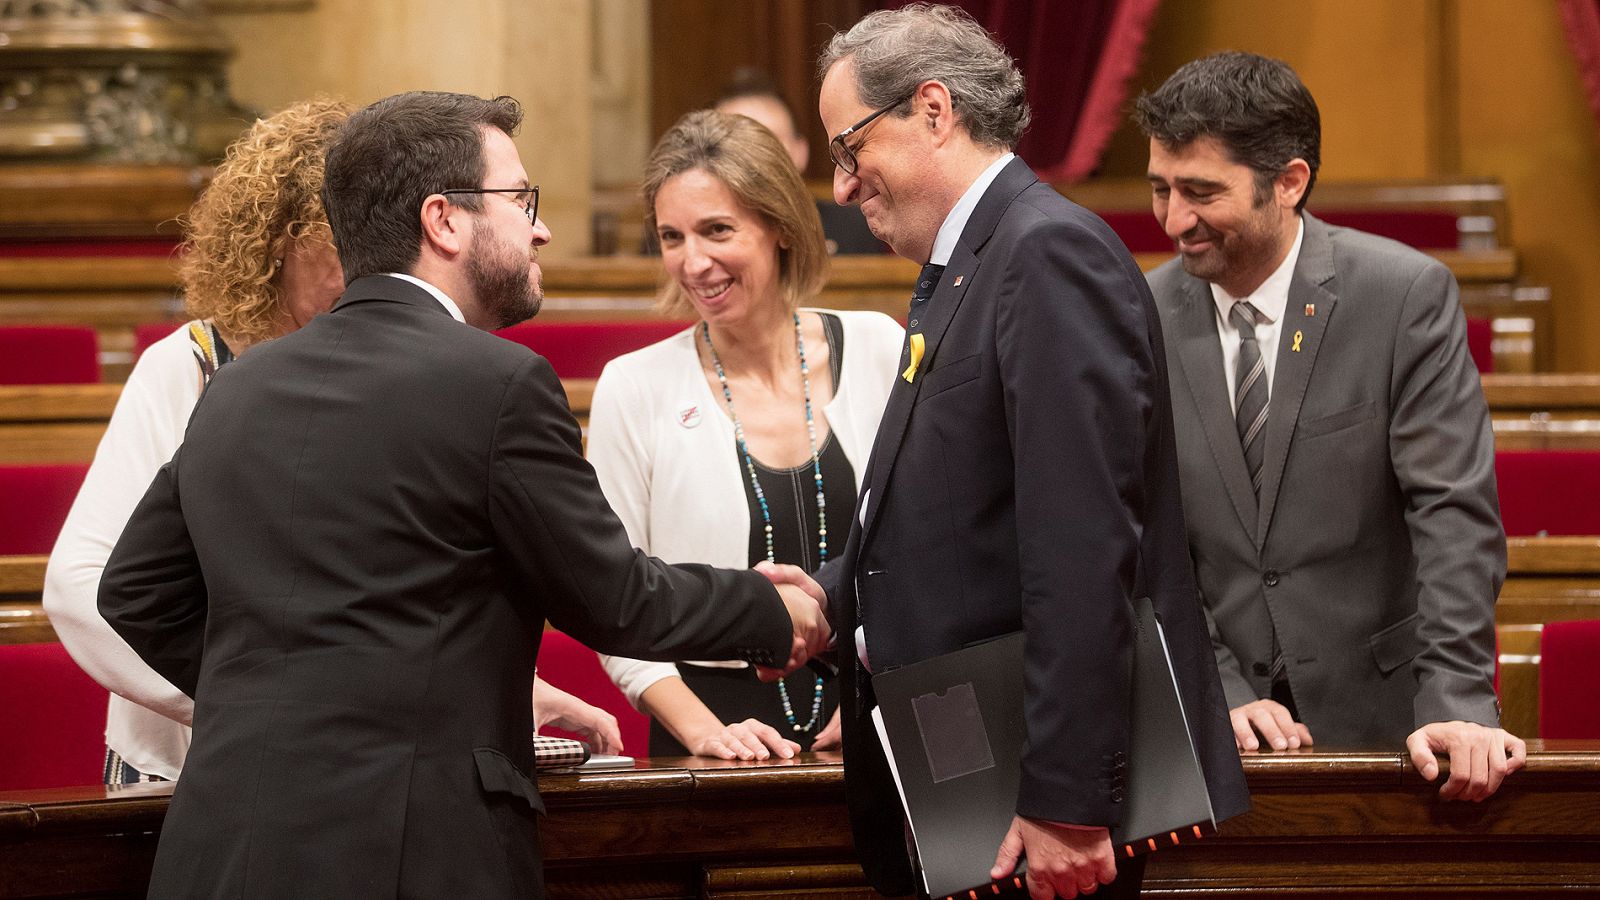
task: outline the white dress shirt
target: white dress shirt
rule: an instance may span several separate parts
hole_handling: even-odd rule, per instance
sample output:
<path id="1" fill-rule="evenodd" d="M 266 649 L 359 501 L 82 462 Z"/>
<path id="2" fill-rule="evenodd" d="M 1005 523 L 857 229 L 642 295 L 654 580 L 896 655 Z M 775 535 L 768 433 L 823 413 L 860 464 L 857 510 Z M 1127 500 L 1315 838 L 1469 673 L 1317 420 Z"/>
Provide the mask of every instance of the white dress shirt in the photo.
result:
<path id="1" fill-rule="evenodd" d="M 1240 334 L 1228 316 L 1233 305 L 1240 300 L 1250 303 L 1259 313 L 1256 328 L 1256 337 L 1264 363 L 1270 404 L 1277 354 L 1292 276 L 1303 240 L 1304 224 L 1302 219 L 1299 223 L 1296 237 L 1286 257 L 1274 271 L 1248 296 L 1235 298 L 1213 281 L 1210 286 L 1216 310 L 1218 331 L 1223 357 L 1223 368 L 1231 407 L 1237 412 L 1236 371 L 1241 342 Z"/>
<path id="2" fill-rule="evenodd" d="M 447 295 L 435 286 L 419 278 L 408 274 L 394 272 L 396 273 L 384 273 L 391 277 L 399 278 L 410 282 L 424 289 L 437 299 L 450 315 L 459 322 L 465 323 L 464 316 L 455 302 Z"/>
<path id="3" fill-rule="evenodd" d="M 1016 156 L 1008 151 L 996 160 L 976 178 L 952 208 L 937 234 L 930 255 L 930 264 L 947 265 L 959 238 L 977 204 L 1003 168 Z"/>

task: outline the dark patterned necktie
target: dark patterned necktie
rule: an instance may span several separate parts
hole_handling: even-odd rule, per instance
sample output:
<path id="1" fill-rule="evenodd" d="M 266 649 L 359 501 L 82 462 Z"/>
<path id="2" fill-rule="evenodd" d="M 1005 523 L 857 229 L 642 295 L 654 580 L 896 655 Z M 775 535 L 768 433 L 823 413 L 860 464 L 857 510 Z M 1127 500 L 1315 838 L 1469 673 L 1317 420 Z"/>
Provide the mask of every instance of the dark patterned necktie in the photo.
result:
<path id="1" fill-rule="evenodd" d="M 1230 323 L 1239 331 L 1240 345 L 1236 368 L 1236 425 L 1253 489 L 1258 499 L 1263 480 L 1264 428 L 1268 416 L 1269 394 L 1265 366 L 1255 332 L 1259 314 L 1249 302 L 1237 301 L 1229 312 Z"/>
<path id="2" fill-rule="evenodd" d="M 910 330 L 920 331 L 927 303 L 933 294 L 945 269 L 944 265 L 929 263 L 922 267 L 912 294 L 907 323 Z"/>

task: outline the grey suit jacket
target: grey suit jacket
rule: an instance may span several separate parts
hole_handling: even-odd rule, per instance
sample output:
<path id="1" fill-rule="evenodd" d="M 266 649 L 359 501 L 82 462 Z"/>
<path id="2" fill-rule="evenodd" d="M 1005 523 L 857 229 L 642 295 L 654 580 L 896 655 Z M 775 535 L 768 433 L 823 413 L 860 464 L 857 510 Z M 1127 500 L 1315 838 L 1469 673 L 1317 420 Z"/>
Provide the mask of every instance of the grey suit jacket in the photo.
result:
<path id="1" fill-rule="evenodd" d="M 1272 386 L 1260 501 L 1251 489 L 1231 410 L 1210 289 L 1173 260 L 1148 275 L 1166 336 L 1189 546 L 1230 708 L 1268 696 L 1272 627 L 1278 631 L 1298 712 L 1319 746 L 1393 744 L 1424 723 L 1459 719 L 1497 726 L 1500 712 L 1493 690 L 1494 604 L 1506 571 L 1505 539 L 1499 516 L 1488 411 L 1468 352 L 1455 281 L 1443 264 L 1398 243 L 1305 217 L 1305 236 L 1292 279 Z"/>

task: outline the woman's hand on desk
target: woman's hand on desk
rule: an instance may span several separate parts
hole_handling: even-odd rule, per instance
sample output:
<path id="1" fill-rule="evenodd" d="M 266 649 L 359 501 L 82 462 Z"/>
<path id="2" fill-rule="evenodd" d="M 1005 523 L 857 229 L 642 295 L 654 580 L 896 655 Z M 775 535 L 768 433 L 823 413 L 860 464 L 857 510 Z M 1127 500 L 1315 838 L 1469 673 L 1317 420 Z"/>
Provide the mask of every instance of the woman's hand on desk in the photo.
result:
<path id="1" fill-rule="evenodd" d="M 764 760 L 774 757 L 788 760 L 800 751 L 799 743 L 783 738 L 776 729 L 751 717 L 739 723 L 728 724 L 684 743 L 696 755 L 732 760 Z"/>
<path id="2" fill-rule="evenodd" d="M 812 750 L 837 750 L 842 748 L 842 729 L 839 709 L 835 708 L 834 712 L 828 723 L 818 734 L 812 745 Z"/>
<path id="3" fill-rule="evenodd" d="M 588 744 L 596 755 L 621 755 L 624 749 L 618 722 L 613 715 L 549 684 L 536 676 L 532 700 L 536 730 L 548 725 L 579 735 Z"/>

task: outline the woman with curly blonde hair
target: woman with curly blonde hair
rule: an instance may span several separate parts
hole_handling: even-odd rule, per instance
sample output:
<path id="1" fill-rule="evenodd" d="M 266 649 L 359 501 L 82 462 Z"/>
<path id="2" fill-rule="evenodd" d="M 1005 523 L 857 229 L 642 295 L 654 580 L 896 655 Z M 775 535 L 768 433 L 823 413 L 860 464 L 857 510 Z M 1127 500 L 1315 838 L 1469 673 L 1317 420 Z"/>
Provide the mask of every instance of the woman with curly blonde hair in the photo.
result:
<path id="1" fill-rule="evenodd" d="M 296 104 L 258 121 L 229 148 L 209 187 L 183 221 L 185 236 L 180 274 L 187 310 L 195 319 L 145 351 L 128 379 L 83 485 L 60 534 L 47 569 L 43 602 L 58 635 L 79 665 L 110 691 L 104 776 L 107 785 L 177 779 L 189 746 L 193 701 L 144 664 L 100 616 L 95 603 L 100 576 L 116 540 L 157 469 L 174 455 L 205 384 L 220 367 L 252 347 L 296 330 L 332 306 L 344 289 L 344 278 L 321 199 L 326 148 L 352 111 L 344 102 L 320 99 Z M 620 734 L 614 717 L 538 680 L 535 686 L 536 721 L 581 733 L 603 753 L 621 752 Z"/>
<path id="2" fill-rule="evenodd" d="M 297 329 L 318 313 L 326 311 L 343 290 L 343 276 L 321 200 L 326 144 L 351 111 L 343 102 L 323 99 L 299 103 L 257 123 L 229 148 L 208 189 L 183 221 L 185 236 L 180 274 L 187 312 L 195 319 L 209 322 L 233 353 Z"/>
<path id="3" fill-rule="evenodd" d="M 44 606 L 58 635 L 79 665 L 112 693 L 108 710 L 104 780 L 108 785 L 177 778 L 190 741 L 193 701 L 146 666 L 100 617 L 95 604 L 99 578 L 116 539 L 154 474 L 177 451 L 193 406 L 216 369 L 257 344 L 292 331 L 332 305 L 343 289 L 343 278 L 320 199 L 325 147 L 349 113 L 347 105 L 330 99 L 298 103 L 257 122 L 229 148 L 210 185 L 184 221 L 186 237 L 180 271 L 191 321 L 142 353 L 121 394 L 93 462 L 56 543 L 45 575 Z"/>

